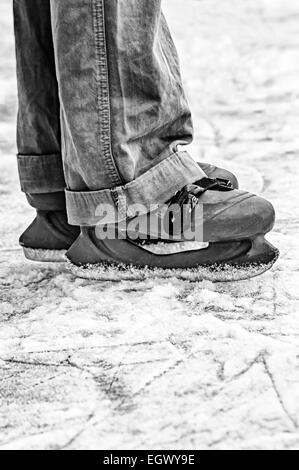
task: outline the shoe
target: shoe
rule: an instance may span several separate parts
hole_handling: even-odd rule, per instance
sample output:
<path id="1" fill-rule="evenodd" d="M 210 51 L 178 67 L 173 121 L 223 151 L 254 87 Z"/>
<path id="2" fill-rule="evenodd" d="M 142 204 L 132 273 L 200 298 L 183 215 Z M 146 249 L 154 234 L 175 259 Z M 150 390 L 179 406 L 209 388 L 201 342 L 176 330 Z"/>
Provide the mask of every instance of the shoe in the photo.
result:
<path id="1" fill-rule="evenodd" d="M 36 218 L 27 230 L 20 236 L 20 243 L 23 249 L 26 258 L 32 261 L 61 262 L 65 262 L 65 254 L 80 234 L 80 228 L 68 225 L 66 211 L 37 211 Z M 217 178 L 230 181 L 234 188 L 238 188 L 238 181 L 235 175 L 226 170 L 207 163 L 198 163 L 208 177 Z"/>
<path id="2" fill-rule="evenodd" d="M 278 257 L 279 251 L 265 240 L 265 235 L 274 227 L 275 213 L 272 204 L 262 198 L 244 191 L 235 190 L 230 183 L 215 179 L 204 178 L 199 181 L 182 189 L 169 201 L 166 212 L 157 211 L 133 219 L 126 225 L 125 230 L 117 228 L 119 238 L 109 239 L 99 237 L 98 227 L 82 227 L 80 235 L 66 254 L 72 272 L 80 277 L 105 280 L 134 279 L 141 279 L 149 277 L 176 277 L 192 280 L 228 281 L 245 279 L 256 276 L 270 269 Z M 191 227 L 203 230 L 199 241 L 190 241 L 186 234 Z M 162 220 L 162 225 L 170 228 L 166 238 L 160 229 L 156 232 L 150 227 L 159 227 L 157 220 Z"/>
<path id="3" fill-rule="evenodd" d="M 66 212 L 64 211 L 45 211 L 37 210 L 37 214 L 36 217 L 32 223 L 20 237 L 19 242 L 24 252 L 26 258 L 33 261 L 54 262 L 61 261 L 65 261 L 65 253 L 75 241 L 80 232 L 79 228 L 68 224 Z"/>

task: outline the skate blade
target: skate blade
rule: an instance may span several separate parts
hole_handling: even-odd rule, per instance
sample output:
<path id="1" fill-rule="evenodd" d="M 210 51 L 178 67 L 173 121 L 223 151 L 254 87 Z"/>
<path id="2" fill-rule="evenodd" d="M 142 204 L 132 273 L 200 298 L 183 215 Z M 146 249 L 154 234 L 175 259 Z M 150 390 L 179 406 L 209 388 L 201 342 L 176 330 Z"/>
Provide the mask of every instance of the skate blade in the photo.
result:
<path id="1" fill-rule="evenodd" d="M 142 281 L 148 279 L 156 279 L 154 278 L 166 279 L 174 277 L 178 279 L 193 282 L 197 282 L 206 280 L 213 282 L 232 282 L 246 280 L 260 275 L 271 269 L 278 257 L 278 255 L 270 262 L 266 264 L 257 264 L 241 266 L 233 266 L 229 265 L 217 266 L 200 266 L 195 268 L 183 269 L 167 269 L 129 266 L 125 265 L 111 265 L 105 264 L 77 266 L 68 261 L 68 267 L 72 273 L 77 277 L 91 280 L 104 281 L 111 281 L 118 282 L 123 280 L 130 281 Z"/>
<path id="2" fill-rule="evenodd" d="M 36 249 L 25 247 L 23 247 L 23 251 L 26 258 L 27 259 L 31 261 L 40 262 L 65 262 L 66 260 L 65 253 L 66 255 L 66 250 L 60 250 L 40 249 Z"/>

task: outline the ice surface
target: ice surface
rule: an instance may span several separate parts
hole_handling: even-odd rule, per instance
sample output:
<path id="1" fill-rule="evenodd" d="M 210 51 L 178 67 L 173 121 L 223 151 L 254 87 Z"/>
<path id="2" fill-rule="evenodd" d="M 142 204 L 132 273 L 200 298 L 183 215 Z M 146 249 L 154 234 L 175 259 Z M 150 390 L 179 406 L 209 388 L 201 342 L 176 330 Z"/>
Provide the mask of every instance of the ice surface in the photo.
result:
<path id="1" fill-rule="evenodd" d="M 249 281 L 215 284 L 209 281 L 197 283 L 172 278 L 98 282 L 77 278 L 69 272 L 65 264 L 34 264 L 25 260 L 17 244 L 18 236 L 31 220 L 33 213 L 20 193 L 15 158 L 14 130 L 16 109 L 16 93 L 11 8 L 11 0 L 2 0 L 0 7 L 1 40 L 0 93 L 0 435 L 0 449 L 106 448 L 207 449 L 299 449 L 299 298 L 298 241 L 299 215 L 298 192 L 299 170 L 299 45 L 298 26 L 299 4 L 297 0 L 223 0 L 163 0 L 180 53 L 184 79 L 194 116 L 196 131 L 193 155 L 207 161 L 221 161 L 240 175 L 242 187 L 262 194 L 273 202 L 277 210 L 276 228 L 268 239 L 282 251 L 280 260 L 272 271 Z"/>

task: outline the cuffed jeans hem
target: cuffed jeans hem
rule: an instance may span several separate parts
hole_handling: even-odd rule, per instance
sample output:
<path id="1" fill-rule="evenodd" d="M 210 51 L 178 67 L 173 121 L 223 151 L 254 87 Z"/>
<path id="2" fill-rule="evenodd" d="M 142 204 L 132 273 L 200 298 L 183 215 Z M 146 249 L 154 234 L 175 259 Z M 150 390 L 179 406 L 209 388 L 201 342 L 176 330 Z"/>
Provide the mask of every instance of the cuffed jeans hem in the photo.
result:
<path id="1" fill-rule="evenodd" d="M 86 192 L 78 192 L 66 190 L 66 203 L 69 223 L 73 225 L 88 226 L 94 226 L 100 224 L 114 224 L 123 220 L 147 213 L 164 204 L 178 191 L 187 184 L 191 184 L 200 179 L 205 175 L 197 164 L 187 152 L 176 152 L 171 154 L 154 167 L 133 181 L 123 186 L 112 188 L 114 189 Z M 105 217 L 101 216 L 105 208 Z"/>
<path id="2" fill-rule="evenodd" d="M 21 190 L 26 193 L 33 194 L 50 193 L 64 191 L 66 186 L 64 176 L 62 162 L 60 154 L 38 155 L 23 155 L 19 154 L 17 157 L 19 174 L 21 186 Z"/>

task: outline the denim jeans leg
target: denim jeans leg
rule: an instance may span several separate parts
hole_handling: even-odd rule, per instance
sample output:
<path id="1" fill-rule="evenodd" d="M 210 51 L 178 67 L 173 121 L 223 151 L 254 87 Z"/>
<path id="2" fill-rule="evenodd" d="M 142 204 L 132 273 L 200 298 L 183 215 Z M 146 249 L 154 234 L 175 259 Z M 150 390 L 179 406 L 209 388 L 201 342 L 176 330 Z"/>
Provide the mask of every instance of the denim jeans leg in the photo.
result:
<path id="1" fill-rule="evenodd" d="M 39 209 L 65 209 L 65 200 L 64 193 L 65 185 L 60 146 L 60 127 L 58 89 L 55 68 L 51 24 L 49 0 L 13 0 L 16 49 L 18 96 L 19 104 L 17 128 L 18 163 L 21 188 L 27 195 L 29 203 Z"/>
<path id="2" fill-rule="evenodd" d="M 176 51 L 166 22 L 161 11 L 161 0 L 51 0 L 51 12 L 53 36 L 61 110 L 62 150 L 67 191 L 66 196 L 68 214 L 70 223 L 82 225 L 95 225 L 97 207 L 104 203 L 114 205 L 122 218 L 135 216 L 132 205 L 139 203 L 148 211 L 152 205 L 163 204 L 184 185 L 195 181 L 204 175 L 191 157 L 178 149 L 178 145 L 191 143 L 193 131 L 190 112 L 183 90 Z"/>

